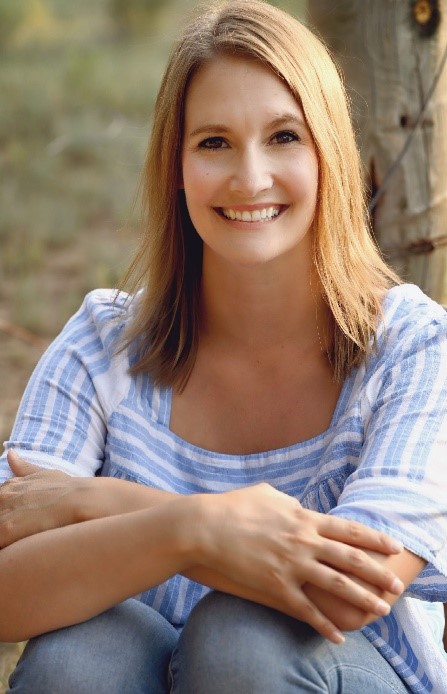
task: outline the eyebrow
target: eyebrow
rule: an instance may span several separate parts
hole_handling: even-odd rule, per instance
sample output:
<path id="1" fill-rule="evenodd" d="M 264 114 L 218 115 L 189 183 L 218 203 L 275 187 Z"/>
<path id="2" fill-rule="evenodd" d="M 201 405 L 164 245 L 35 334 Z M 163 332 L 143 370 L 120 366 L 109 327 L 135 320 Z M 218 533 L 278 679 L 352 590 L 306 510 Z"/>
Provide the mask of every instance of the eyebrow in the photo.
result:
<path id="1" fill-rule="evenodd" d="M 307 127 L 304 117 L 298 116 L 294 113 L 285 113 L 275 118 L 267 124 L 266 129 L 270 129 L 290 124 Z M 205 124 L 189 133 L 189 137 L 193 137 L 200 134 L 211 133 L 227 133 L 230 129 L 225 125 L 217 123 L 211 123 L 209 124 Z"/>

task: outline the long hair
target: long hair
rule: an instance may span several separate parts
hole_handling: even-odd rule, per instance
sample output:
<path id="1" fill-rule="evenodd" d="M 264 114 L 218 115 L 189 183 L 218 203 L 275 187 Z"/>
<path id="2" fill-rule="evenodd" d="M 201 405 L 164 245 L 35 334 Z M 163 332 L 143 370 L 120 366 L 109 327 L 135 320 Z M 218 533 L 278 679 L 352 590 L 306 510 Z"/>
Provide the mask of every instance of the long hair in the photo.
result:
<path id="1" fill-rule="evenodd" d="M 200 67 L 221 56 L 232 55 L 255 59 L 267 66 L 285 83 L 301 106 L 316 146 L 319 168 L 319 191 L 314 223 L 313 258 L 318 289 L 333 315 L 330 353 L 335 379 L 341 379 L 370 352 L 374 343 L 383 292 L 399 279 L 382 259 L 371 237 L 366 210 L 359 155 L 351 122 L 348 101 L 340 75 L 325 47 L 306 27 L 286 13 L 260 0 L 236 0 L 206 7 L 187 26 L 173 50 L 165 72 L 154 108 L 153 127 L 142 178 L 144 233 L 124 282 L 133 295 L 141 288 L 135 314 L 126 334 L 126 345 L 134 350 L 133 372 L 149 371 L 158 385 L 184 387 L 194 365 L 199 337 L 200 287 L 202 260 L 202 243 L 192 224 L 180 186 L 182 141 L 185 99 L 189 83 Z"/>

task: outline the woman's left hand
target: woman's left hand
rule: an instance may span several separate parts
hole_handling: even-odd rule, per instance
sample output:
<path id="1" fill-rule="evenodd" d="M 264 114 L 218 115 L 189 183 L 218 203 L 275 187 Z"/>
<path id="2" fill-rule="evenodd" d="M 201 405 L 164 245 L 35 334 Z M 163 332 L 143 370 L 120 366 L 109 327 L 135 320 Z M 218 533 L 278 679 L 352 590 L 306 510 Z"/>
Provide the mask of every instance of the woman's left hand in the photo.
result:
<path id="1" fill-rule="evenodd" d="M 82 483 L 81 479 L 73 477 L 60 471 L 43 469 L 20 458 L 14 451 L 10 450 L 8 454 L 8 461 L 11 469 L 15 476 L 0 485 L 0 547 L 4 547 L 23 538 L 49 529 L 66 525 L 77 522 L 74 499 L 75 495 L 79 490 Z"/>

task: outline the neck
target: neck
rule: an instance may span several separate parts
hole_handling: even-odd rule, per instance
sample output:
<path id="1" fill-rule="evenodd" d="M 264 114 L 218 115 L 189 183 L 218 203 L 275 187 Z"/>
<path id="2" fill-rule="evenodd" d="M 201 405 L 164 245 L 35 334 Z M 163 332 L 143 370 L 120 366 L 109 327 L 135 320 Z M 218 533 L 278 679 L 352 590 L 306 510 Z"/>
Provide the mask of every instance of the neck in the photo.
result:
<path id="1" fill-rule="evenodd" d="M 305 349 L 313 347 L 326 351 L 325 339 L 328 313 L 311 263 L 300 260 L 298 264 L 285 263 L 279 258 L 263 266 L 241 267 L 217 261 L 204 255 L 202 283 L 202 337 L 225 350 L 249 351 L 258 353 L 280 348 L 289 345 Z"/>

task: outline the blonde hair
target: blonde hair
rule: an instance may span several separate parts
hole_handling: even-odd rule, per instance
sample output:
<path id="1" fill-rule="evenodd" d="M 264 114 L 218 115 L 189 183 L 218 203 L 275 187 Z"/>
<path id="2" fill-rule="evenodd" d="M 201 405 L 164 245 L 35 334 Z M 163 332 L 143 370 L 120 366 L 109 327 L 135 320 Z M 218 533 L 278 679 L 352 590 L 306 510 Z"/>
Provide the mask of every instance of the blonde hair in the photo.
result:
<path id="1" fill-rule="evenodd" d="M 370 352 L 375 339 L 381 299 L 387 288 L 399 280 L 382 259 L 371 237 L 367 219 L 359 155 L 351 123 L 347 97 L 338 71 L 323 44 L 298 20 L 261 0 L 237 0 L 232 2 L 216 3 L 205 9 L 187 26 L 172 52 L 155 104 L 152 133 L 142 179 L 145 231 L 125 280 L 132 293 L 142 288 L 135 316 L 126 334 L 126 345 L 137 353 L 132 372 L 149 371 L 158 385 L 184 387 L 194 365 L 199 337 L 200 285 L 202 257 L 202 243 L 190 220 L 183 193 L 179 188 L 184 107 L 188 85 L 199 68 L 217 57 L 230 54 L 258 60 L 269 67 L 286 84 L 302 108 L 315 143 L 319 162 L 319 194 L 314 224 L 314 262 L 319 288 L 333 315 L 333 335 L 330 341 L 331 359 L 335 378 L 341 379 Z"/>

